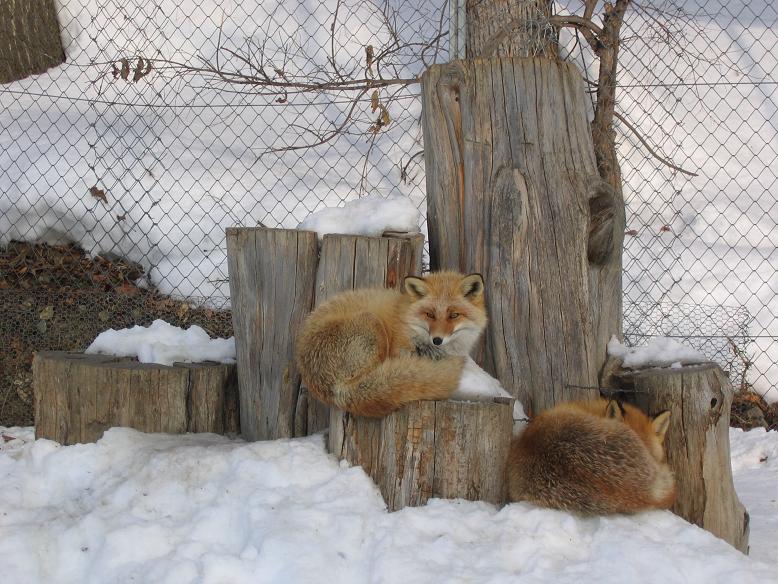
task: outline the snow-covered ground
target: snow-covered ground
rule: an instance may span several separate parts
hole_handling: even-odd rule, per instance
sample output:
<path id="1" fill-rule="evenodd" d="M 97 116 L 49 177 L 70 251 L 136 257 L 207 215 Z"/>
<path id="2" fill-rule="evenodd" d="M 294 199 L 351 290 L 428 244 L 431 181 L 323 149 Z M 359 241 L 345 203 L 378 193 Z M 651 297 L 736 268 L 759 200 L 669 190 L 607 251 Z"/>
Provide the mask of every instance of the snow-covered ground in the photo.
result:
<path id="1" fill-rule="evenodd" d="M 736 486 L 751 515 L 751 559 L 714 537 L 667 512 L 585 519 L 519 502 L 500 509 L 488 504 L 455 500 L 433 500 L 426 506 L 388 514 L 375 486 L 360 468 L 340 464 L 324 452 L 322 437 L 250 443 L 209 434 L 177 436 L 146 434 L 127 429 L 110 429 L 98 443 L 63 447 L 46 440 L 34 441 L 32 428 L 1 428 L 0 437 L 0 568 L 4 581 L 32 584 L 131 582 L 177 583 L 367 583 L 496 582 L 621 584 L 651 582 L 690 584 L 768 583 L 778 581 L 778 558 L 773 551 L 778 532 L 778 433 L 731 431 Z"/>

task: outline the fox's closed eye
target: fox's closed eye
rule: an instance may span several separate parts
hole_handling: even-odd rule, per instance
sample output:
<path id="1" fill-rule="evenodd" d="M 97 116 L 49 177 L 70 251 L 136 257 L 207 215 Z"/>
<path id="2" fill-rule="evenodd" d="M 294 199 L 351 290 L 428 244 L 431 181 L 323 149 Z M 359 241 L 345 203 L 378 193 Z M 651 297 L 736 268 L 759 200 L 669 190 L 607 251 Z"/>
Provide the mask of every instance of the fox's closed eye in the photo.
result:
<path id="1" fill-rule="evenodd" d="M 455 312 L 451 313 L 449 315 L 450 320 L 451 319 L 456 319 L 460 317 L 460 314 Z"/>
<path id="2" fill-rule="evenodd" d="M 425 314 L 428 319 L 434 320 L 435 318 L 435 314 L 431 312 L 426 312 Z"/>

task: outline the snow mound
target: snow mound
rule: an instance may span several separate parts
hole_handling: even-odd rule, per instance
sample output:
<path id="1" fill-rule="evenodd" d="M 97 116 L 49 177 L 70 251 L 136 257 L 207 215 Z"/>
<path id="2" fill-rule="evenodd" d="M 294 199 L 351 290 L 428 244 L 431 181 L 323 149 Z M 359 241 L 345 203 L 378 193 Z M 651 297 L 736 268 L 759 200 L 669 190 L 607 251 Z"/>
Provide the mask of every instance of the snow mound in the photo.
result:
<path id="1" fill-rule="evenodd" d="M 635 369 L 654 366 L 678 368 L 685 364 L 692 364 L 708 362 L 709 360 L 704 354 L 673 339 L 665 337 L 656 337 L 650 340 L 647 345 L 639 347 L 628 347 L 620 342 L 614 335 L 607 345 L 608 354 L 612 356 L 623 360 L 623 367 Z"/>
<path id="2" fill-rule="evenodd" d="M 472 358 L 466 357 L 465 364 L 460 381 L 459 386 L 452 396 L 452 399 L 479 401 L 488 401 L 494 397 L 512 397 L 502 386 L 500 382 L 478 366 Z"/>
<path id="3" fill-rule="evenodd" d="M 329 581 L 338 583 L 539 582 L 616 584 L 653 582 L 695 584 L 760 583 L 774 581 L 774 568 L 746 557 L 718 539 L 664 510 L 631 516 L 581 519 L 563 512 L 536 508 L 523 502 L 498 509 L 486 503 L 434 499 L 426 506 L 388 514 L 377 489 L 361 469 L 339 463 L 325 452 L 321 437 L 247 443 L 211 434 L 161 435 L 114 427 L 98 443 L 63 447 L 45 439 L 27 443 L 10 453 L 0 452 L 0 564 L 7 582 L 45 583 L 106 582 L 206 583 L 293 583 Z"/>
<path id="4" fill-rule="evenodd" d="M 408 197 L 396 195 L 385 198 L 374 194 L 347 203 L 341 207 L 324 208 L 310 215 L 298 225 L 297 229 L 315 231 L 320 237 L 330 233 L 372 236 L 379 236 L 386 231 L 403 232 L 420 232 L 420 214 L 418 208 Z"/>
<path id="5" fill-rule="evenodd" d="M 89 354 L 105 354 L 128 357 L 136 357 L 142 363 L 155 363 L 165 365 L 171 365 L 176 362 L 193 362 L 212 361 L 224 363 L 234 363 L 236 354 L 234 336 L 227 339 L 220 338 L 212 339 L 201 327 L 194 325 L 185 330 L 171 325 L 163 320 L 157 319 L 148 327 L 138 326 L 118 330 L 110 329 L 99 334 L 85 352 Z"/>

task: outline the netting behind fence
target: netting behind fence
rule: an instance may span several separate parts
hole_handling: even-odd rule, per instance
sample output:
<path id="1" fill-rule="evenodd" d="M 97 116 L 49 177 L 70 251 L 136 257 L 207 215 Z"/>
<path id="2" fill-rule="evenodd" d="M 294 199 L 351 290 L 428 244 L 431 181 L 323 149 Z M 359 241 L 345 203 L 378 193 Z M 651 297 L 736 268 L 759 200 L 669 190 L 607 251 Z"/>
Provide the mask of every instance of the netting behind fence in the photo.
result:
<path id="1" fill-rule="evenodd" d="M 14 421 L 29 421 L 29 404 L 14 399 L 28 394 L 30 351 L 47 348 L 83 349 L 97 330 L 166 318 L 184 324 L 175 314 L 193 300 L 205 311 L 197 321 L 214 333 L 228 334 L 228 293 L 224 228 L 231 225 L 295 226 L 312 210 L 369 194 L 410 196 L 424 211 L 424 183 L 418 84 L 400 84 L 372 92 L 310 92 L 305 84 L 383 76 L 406 80 L 420 74 L 431 62 L 447 60 L 448 3 L 391 1 L 160 2 L 60 0 L 57 7 L 68 63 L 41 75 L 0 86 L 0 280 L 0 345 L 10 348 L 0 391 L 0 424 L 16 402 Z M 775 387 L 778 347 L 776 250 L 775 163 L 776 58 L 769 52 L 778 39 L 778 11 L 770 2 L 686 2 L 633 3 L 626 20 L 620 59 L 617 130 L 628 216 L 624 263 L 625 335 L 633 343 L 655 334 L 679 336 L 722 363 L 739 386 L 742 376 L 762 394 Z M 591 79 L 597 79 L 590 53 L 574 35 L 562 38 L 563 50 Z M 646 147 L 699 175 L 690 179 L 659 162 Z M 73 240 L 93 258 L 72 259 L 69 249 L 55 246 Z M 261 90 L 245 78 L 247 73 L 273 81 L 273 91 Z M 50 243 L 55 247 L 8 246 L 13 240 Z M 572 1 L 556 7 L 562 12 L 579 8 Z"/>

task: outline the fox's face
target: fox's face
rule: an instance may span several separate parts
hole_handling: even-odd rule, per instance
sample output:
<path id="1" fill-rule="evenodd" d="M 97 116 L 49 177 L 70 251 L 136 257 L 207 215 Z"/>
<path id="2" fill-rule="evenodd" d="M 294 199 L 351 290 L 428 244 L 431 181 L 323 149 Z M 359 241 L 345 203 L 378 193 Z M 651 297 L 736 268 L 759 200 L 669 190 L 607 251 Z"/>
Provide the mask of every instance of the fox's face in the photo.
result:
<path id="1" fill-rule="evenodd" d="M 408 318 L 408 324 L 418 345 L 426 345 L 434 351 L 452 355 L 468 355 L 484 328 L 487 321 L 483 298 L 484 282 L 480 274 L 471 274 L 467 276 L 454 272 L 438 272 L 429 274 L 426 278 L 409 277 L 405 279 L 405 289 L 411 300 Z"/>

